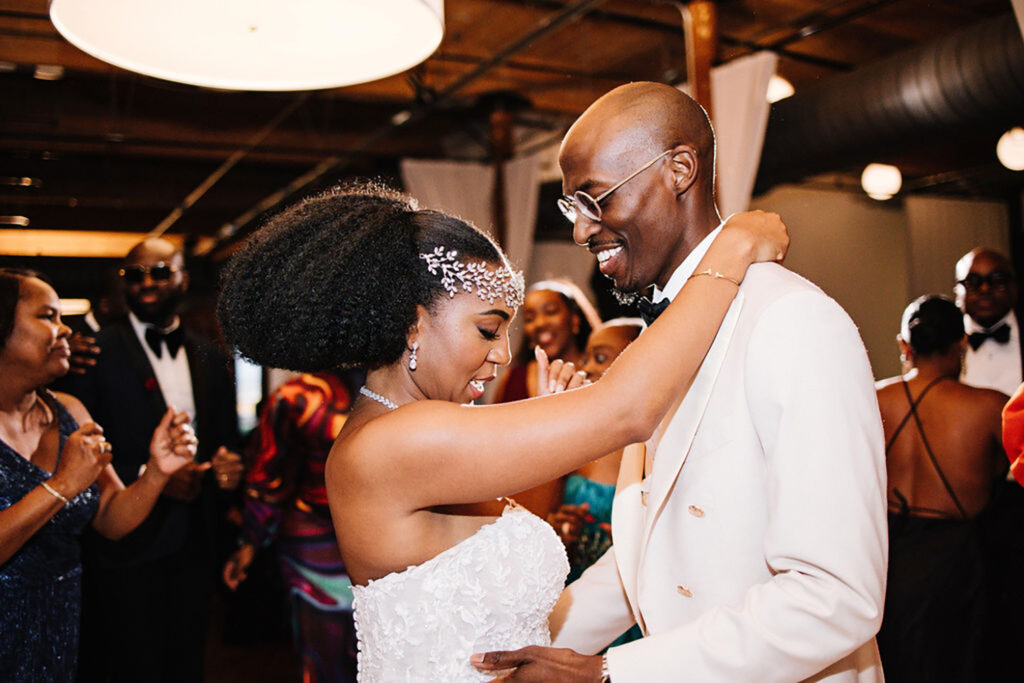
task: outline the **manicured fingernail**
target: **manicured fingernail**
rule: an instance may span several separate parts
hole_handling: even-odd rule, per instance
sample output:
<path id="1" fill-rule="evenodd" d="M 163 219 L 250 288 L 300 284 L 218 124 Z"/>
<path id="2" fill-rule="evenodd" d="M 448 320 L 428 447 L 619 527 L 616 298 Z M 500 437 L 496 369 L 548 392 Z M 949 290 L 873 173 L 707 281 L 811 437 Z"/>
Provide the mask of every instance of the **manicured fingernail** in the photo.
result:
<path id="1" fill-rule="evenodd" d="M 476 653 L 471 656 L 470 661 L 473 665 L 482 664 L 484 661 L 484 655 L 481 653 Z"/>

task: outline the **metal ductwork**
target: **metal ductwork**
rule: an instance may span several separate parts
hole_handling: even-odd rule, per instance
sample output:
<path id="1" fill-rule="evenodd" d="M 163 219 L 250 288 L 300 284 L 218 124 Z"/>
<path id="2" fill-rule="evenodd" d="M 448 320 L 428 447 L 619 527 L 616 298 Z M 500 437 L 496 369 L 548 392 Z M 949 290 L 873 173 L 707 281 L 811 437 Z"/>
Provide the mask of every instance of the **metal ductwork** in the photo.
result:
<path id="1" fill-rule="evenodd" d="M 977 24 L 935 42 L 923 45 L 828 81 L 822 85 L 776 103 L 771 109 L 754 193 L 764 192 L 779 183 L 797 181 L 804 177 L 874 161 L 973 125 L 976 131 L 1001 129 L 1024 123 L 1024 39 L 1012 13 Z"/>

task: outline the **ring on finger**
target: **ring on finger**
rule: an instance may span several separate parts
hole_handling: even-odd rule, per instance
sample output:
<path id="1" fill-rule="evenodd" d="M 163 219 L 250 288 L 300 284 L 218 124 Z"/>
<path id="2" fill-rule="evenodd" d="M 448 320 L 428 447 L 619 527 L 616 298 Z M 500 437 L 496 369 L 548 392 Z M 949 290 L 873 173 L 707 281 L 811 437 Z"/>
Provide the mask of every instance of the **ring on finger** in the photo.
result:
<path id="1" fill-rule="evenodd" d="M 567 521 L 562 523 L 561 527 L 561 531 L 563 536 L 569 536 L 572 530 L 572 526 L 570 522 Z"/>

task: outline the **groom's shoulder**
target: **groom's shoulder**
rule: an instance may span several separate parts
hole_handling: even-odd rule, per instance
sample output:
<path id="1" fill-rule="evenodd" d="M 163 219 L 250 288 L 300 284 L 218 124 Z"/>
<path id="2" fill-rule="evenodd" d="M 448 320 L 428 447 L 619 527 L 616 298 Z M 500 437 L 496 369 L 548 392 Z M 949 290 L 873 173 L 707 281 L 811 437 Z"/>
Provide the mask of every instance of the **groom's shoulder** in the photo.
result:
<path id="1" fill-rule="evenodd" d="M 749 267 L 741 289 L 744 297 L 744 309 L 748 315 L 760 317 L 769 312 L 772 318 L 796 319 L 792 323 L 800 326 L 829 321 L 853 325 L 848 315 L 842 307 L 811 281 L 776 263 L 758 263 Z"/>
<path id="2" fill-rule="evenodd" d="M 813 297 L 821 297 L 831 300 L 817 285 L 779 264 L 775 263 L 758 263 L 750 266 L 745 276 L 741 290 L 746 300 L 766 305 L 791 295 L 801 293 Z"/>

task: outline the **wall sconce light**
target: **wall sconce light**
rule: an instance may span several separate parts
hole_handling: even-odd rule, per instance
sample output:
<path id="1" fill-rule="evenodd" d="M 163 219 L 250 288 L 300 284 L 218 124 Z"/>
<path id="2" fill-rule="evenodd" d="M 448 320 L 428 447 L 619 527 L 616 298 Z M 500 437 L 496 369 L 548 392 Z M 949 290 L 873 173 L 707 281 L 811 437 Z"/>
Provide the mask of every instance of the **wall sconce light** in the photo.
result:
<path id="1" fill-rule="evenodd" d="M 902 178 L 900 170 L 895 166 L 877 163 L 871 163 L 864 168 L 861 177 L 861 185 L 865 192 L 872 198 L 880 201 L 889 199 L 900 191 L 902 184 Z"/>
<path id="2" fill-rule="evenodd" d="M 1007 168 L 1011 170 L 1018 171 L 1024 170 L 1024 128 L 1020 127 L 1014 127 L 1004 133 L 1000 138 L 997 144 L 996 149 L 997 156 L 1000 162 Z"/>
<path id="3" fill-rule="evenodd" d="M 770 79 L 767 91 L 767 99 L 769 103 L 774 103 L 792 96 L 795 92 L 793 85 L 785 78 L 774 73 Z"/>

